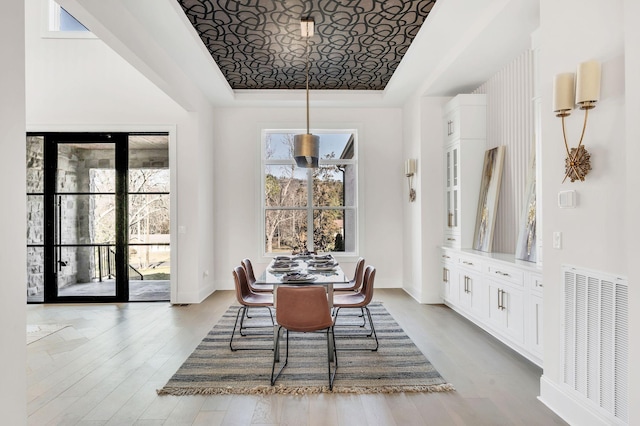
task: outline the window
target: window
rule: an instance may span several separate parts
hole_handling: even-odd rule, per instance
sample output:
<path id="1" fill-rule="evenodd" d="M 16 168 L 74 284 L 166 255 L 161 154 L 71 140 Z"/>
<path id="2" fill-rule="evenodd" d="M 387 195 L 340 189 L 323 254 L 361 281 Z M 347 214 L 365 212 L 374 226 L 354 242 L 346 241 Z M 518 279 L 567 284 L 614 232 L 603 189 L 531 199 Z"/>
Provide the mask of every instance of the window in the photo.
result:
<path id="1" fill-rule="evenodd" d="M 80 22 L 53 0 L 45 0 L 47 5 L 48 13 L 48 18 L 46 22 L 43 36 L 55 38 L 95 38 L 95 36 Z"/>
<path id="2" fill-rule="evenodd" d="M 313 132 L 320 137 L 320 156 L 318 169 L 297 168 L 293 156 L 293 145 L 294 135 L 302 131 L 284 130 L 264 130 L 262 137 L 263 174 L 262 178 L 263 198 L 264 254 L 289 253 L 293 251 L 340 252 L 355 254 L 357 250 L 357 160 L 355 145 L 356 131 L 339 131 Z"/>

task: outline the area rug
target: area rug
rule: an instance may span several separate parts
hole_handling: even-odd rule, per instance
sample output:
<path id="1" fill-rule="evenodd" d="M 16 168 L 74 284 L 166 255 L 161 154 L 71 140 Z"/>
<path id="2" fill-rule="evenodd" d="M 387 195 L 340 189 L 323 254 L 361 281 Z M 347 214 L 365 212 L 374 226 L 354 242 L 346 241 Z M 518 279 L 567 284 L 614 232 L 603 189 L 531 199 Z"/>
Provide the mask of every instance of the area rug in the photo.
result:
<path id="1" fill-rule="evenodd" d="M 58 331 L 70 325 L 58 324 L 45 324 L 43 325 L 27 325 L 26 334 L 26 343 L 29 344 L 41 339 Z"/>
<path id="2" fill-rule="evenodd" d="M 163 388 L 156 391 L 161 395 L 264 394 L 308 394 L 328 392 L 326 335 L 322 333 L 290 333 L 289 362 L 274 386 L 269 385 L 273 356 L 273 328 L 266 308 L 250 309 L 250 317 L 244 325 L 255 327 L 247 329 L 247 336 L 234 338 L 234 347 L 251 348 L 232 352 L 228 346 L 238 307 L 233 305 L 223 316 Z M 377 352 L 369 350 L 375 343 L 358 324 L 362 323 L 359 310 L 341 310 L 336 329 L 336 346 L 338 350 L 338 366 L 332 393 L 446 392 L 454 390 L 453 386 L 446 382 L 381 304 L 375 302 L 370 307 L 380 344 Z M 281 348 L 281 361 L 285 359 L 285 346 L 283 337 Z"/>

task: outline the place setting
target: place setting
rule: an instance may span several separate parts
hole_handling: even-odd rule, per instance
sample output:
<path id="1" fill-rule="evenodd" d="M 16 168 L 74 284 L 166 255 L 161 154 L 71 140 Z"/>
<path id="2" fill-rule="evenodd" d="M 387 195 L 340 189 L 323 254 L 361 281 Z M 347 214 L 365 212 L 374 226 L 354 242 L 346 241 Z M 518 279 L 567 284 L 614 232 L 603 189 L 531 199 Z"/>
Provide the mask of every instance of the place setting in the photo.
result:
<path id="1" fill-rule="evenodd" d="M 316 280 L 318 277 L 308 273 L 302 272 L 290 272 L 282 275 L 282 282 L 291 283 L 298 282 L 296 283 L 307 282 L 311 282 Z"/>
<path id="2" fill-rule="evenodd" d="M 316 255 L 307 261 L 308 269 L 309 271 L 318 272 L 330 272 L 335 271 L 338 264 L 334 258 L 330 255 Z"/>
<path id="3" fill-rule="evenodd" d="M 279 256 L 275 258 L 269 267 L 270 272 L 278 272 L 282 273 L 287 272 L 297 271 L 300 267 L 299 263 L 291 258 Z"/>

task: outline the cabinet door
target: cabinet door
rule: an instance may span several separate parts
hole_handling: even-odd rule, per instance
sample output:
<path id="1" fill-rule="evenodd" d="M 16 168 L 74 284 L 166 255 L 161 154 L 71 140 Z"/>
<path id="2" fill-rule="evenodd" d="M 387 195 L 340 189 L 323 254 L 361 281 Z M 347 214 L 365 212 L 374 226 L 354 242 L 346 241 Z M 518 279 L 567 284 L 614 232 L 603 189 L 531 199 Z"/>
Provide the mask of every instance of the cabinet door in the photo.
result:
<path id="1" fill-rule="evenodd" d="M 506 322 L 505 327 L 506 331 L 510 336 L 513 339 L 524 344 L 524 302 L 523 291 L 518 289 L 508 287 L 502 289 L 503 291 L 502 299 L 503 309 L 506 313 L 505 318 Z"/>
<path id="2" fill-rule="evenodd" d="M 441 297 L 446 301 L 450 299 L 451 288 L 450 285 L 450 264 L 442 262 L 441 267 Z"/>
<path id="3" fill-rule="evenodd" d="M 489 309 L 488 316 L 489 322 L 496 328 L 501 330 L 505 327 L 506 319 L 505 320 L 506 314 L 502 307 L 502 290 L 499 284 L 493 281 L 489 281 L 487 286 L 488 304 Z"/>
<path id="4" fill-rule="evenodd" d="M 442 272 L 443 274 L 443 288 L 445 292 L 445 300 L 450 303 L 457 306 L 459 304 L 460 294 L 459 296 L 458 274 L 454 264 L 450 263 L 443 264 Z"/>
<path id="5" fill-rule="evenodd" d="M 503 284 L 495 281 L 489 281 L 488 285 L 489 309 L 489 322 L 499 331 L 513 340 L 524 343 L 524 310 L 523 291 Z"/>
<path id="6" fill-rule="evenodd" d="M 482 276 L 478 274 L 464 270 L 459 272 L 458 277 L 458 281 L 460 300 L 460 306 L 477 316 L 483 316 L 483 308 L 484 304 L 482 299 L 483 293 L 483 287 Z"/>
<path id="7" fill-rule="evenodd" d="M 444 202 L 445 206 L 444 218 L 445 240 L 445 245 L 453 247 L 460 247 L 460 241 L 459 237 L 460 229 L 460 171 L 459 165 L 460 153 L 460 147 L 457 143 L 445 149 L 445 198 Z"/>
<path id="8" fill-rule="evenodd" d="M 543 314 L 542 305 L 543 307 L 543 301 L 542 297 L 535 295 L 529 295 L 527 304 L 528 308 L 527 316 L 529 325 L 528 323 L 526 338 L 526 343 L 529 350 L 541 358 L 543 357 L 543 322 L 542 318 Z"/>
<path id="9" fill-rule="evenodd" d="M 456 108 L 444 117 L 444 123 L 445 141 L 451 141 L 457 139 L 460 135 L 460 109 Z"/>

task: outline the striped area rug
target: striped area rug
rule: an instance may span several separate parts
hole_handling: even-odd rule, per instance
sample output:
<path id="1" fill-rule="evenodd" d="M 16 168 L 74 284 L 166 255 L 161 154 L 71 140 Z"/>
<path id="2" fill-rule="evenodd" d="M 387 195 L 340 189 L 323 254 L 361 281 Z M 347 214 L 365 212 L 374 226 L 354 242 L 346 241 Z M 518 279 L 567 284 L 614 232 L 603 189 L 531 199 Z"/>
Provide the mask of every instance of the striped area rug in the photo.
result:
<path id="1" fill-rule="evenodd" d="M 157 391 L 159 395 L 256 394 L 307 394 L 328 392 L 326 333 L 290 333 L 290 345 L 289 362 L 274 386 L 269 385 L 273 355 L 273 330 L 268 312 L 265 308 L 252 309 L 245 325 L 255 327 L 247 330 L 247 336 L 234 338 L 234 347 L 254 349 L 231 352 L 229 342 L 238 306 L 232 306 L 223 316 L 163 388 Z M 363 323 L 358 310 L 341 309 L 336 328 L 336 346 L 338 350 L 338 367 L 332 393 L 442 392 L 454 390 L 453 386 L 446 382 L 381 304 L 373 303 L 370 307 L 380 344 L 377 352 L 370 351 L 375 343 L 359 325 Z M 283 336 L 281 347 L 281 362 L 285 357 L 285 341 Z"/>

